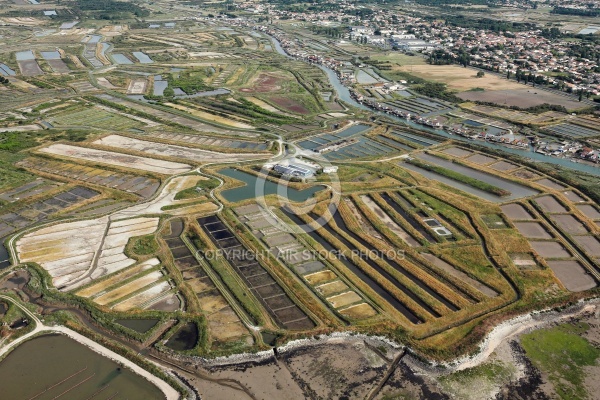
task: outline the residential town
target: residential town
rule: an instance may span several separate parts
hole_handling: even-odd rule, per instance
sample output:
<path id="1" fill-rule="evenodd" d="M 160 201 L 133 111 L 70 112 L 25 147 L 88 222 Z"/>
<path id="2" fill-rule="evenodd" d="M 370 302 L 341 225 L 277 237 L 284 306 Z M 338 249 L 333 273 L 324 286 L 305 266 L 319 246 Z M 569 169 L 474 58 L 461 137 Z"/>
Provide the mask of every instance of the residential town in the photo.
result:
<path id="1" fill-rule="evenodd" d="M 569 38 L 578 34 L 583 35 L 596 33 L 600 27 L 591 26 L 576 32 L 568 32 L 559 28 L 543 29 L 523 24 L 515 30 L 466 28 L 445 20 L 411 16 L 379 8 L 376 14 L 366 13 L 361 18 L 360 7 L 350 3 L 340 2 L 336 10 L 326 11 L 293 12 L 271 5 L 241 4 L 239 8 L 259 13 L 266 13 L 271 20 L 295 20 L 332 28 L 334 39 L 341 41 L 352 40 L 377 46 L 409 52 L 418 52 L 431 57 L 431 63 L 452 63 L 475 66 L 509 76 L 514 79 L 518 76 L 536 84 L 544 84 L 569 93 L 581 92 L 586 96 L 600 95 L 600 43 L 592 41 L 583 43 L 575 49 Z M 339 31 L 334 28 L 348 25 L 351 29 Z M 573 2 L 573 8 L 584 7 L 583 3 Z M 565 3 L 561 1 L 561 7 L 568 7 L 571 2 Z"/>

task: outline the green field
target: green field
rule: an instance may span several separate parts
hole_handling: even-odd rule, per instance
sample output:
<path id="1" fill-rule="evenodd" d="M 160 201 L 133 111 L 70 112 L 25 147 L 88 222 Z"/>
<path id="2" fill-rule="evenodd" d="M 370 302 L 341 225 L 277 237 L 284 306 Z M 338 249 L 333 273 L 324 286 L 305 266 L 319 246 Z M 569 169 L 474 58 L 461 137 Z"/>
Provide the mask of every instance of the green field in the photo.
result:
<path id="1" fill-rule="evenodd" d="M 52 117 L 52 121 L 58 126 L 80 126 L 115 130 L 119 131 L 143 127 L 141 123 L 129 118 L 94 107 L 90 107 L 74 111 L 57 114 Z"/>
<path id="2" fill-rule="evenodd" d="M 535 331 L 522 337 L 521 343 L 527 355 L 535 365 L 548 375 L 555 388 L 557 394 L 563 399 L 585 399 L 590 398 L 583 384 L 585 379 L 585 367 L 596 365 L 600 354 L 600 350 L 580 335 L 586 332 L 590 328 L 586 323 L 575 325 L 564 324 L 553 328 Z"/>

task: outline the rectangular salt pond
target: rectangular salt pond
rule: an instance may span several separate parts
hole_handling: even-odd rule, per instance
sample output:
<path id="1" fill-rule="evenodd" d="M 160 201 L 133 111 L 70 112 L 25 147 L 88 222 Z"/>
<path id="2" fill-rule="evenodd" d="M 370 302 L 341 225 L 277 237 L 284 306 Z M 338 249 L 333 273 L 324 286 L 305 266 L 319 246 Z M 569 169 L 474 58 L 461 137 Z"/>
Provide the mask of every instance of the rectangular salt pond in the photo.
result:
<path id="1" fill-rule="evenodd" d="M 61 59 L 60 53 L 57 51 L 45 51 L 47 52 L 42 51 L 41 53 L 42 57 L 46 60 L 56 60 Z"/>
<path id="2" fill-rule="evenodd" d="M 35 60 L 35 57 L 32 51 L 30 50 L 26 50 L 28 51 L 21 51 L 16 53 L 16 60 L 19 61 Z"/>
<path id="3" fill-rule="evenodd" d="M 115 63 L 125 65 L 133 64 L 133 62 L 128 58 L 125 55 L 117 53 L 113 53 L 111 56 Z"/>
<path id="4" fill-rule="evenodd" d="M 102 36 L 100 35 L 92 35 L 87 43 L 92 44 L 98 43 L 101 40 Z"/>
<path id="5" fill-rule="evenodd" d="M 359 124 L 355 125 L 353 125 L 347 128 L 340 132 L 335 134 L 336 136 L 344 138 L 355 135 L 356 134 L 364 131 L 369 128 L 369 125 Z"/>
<path id="6" fill-rule="evenodd" d="M 600 30 L 600 26 L 588 26 L 579 32 L 580 36 L 581 35 L 595 34 L 598 31 Z"/>
<path id="7" fill-rule="evenodd" d="M 80 22 L 78 21 L 73 21 L 71 22 L 67 22 L 63 23 L 60 27 L 61 30 L 71 29 L 72 28 Z"/>
<path id="8" fill-rule="evenodd" d="M 378 82 L 378 80 L 374 78 L 363 70 L 359 70 L 356 74 L 356 79 L 359 84 L 373 84 Z"/>
<path id="9" fill-rule="evenodd" d="M 158 75 L 154 77 L 153 95 L 156 96 L 163 96 L 164 92 L 164 91 L 168 86 L 168 82 L 163 80 L 162 81 L 162 76 Z"/>
<path id="10" fill-rule="evenodd" d="M 145 64 L 153 63 L 153 61 L 149 56 L 142 52 L 133 52 L 132 55 L 138 59 L 140 63 Z"/>
<path id="11" fill-rule="evenodd" d="M 6 76 L 15 76 L 16 74 L 16 72 L 6 65 L 4 64 L 0 64 L 0 74 Z"/>

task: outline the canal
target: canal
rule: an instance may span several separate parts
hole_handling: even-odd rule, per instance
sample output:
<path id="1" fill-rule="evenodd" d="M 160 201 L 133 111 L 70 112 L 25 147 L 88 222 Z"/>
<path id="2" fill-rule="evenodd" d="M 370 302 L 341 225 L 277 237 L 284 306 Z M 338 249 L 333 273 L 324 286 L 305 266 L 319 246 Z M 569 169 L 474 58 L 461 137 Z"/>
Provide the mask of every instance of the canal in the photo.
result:
<path id="1" fill-rule="evenodd" d="M 436 165 L 489 184 L 496 187 L 510 192 L 510 195 L 501 197 L 458 181 L 407 163 L 401 163 L 402 167 L 419 173 L 428 178 L 436 180 L 458 189 L 485 199 L 492 202 L 502 202 L 532 196 L 539 193 L 538 191 L 529 187 L 465 166 L 428 154 L 420 154 L 417 158 L 429 164 Z"/>
<path id="2" fill-rule="evenodd" d="M 10 266 L 10 257 L 7 249 L 4 244 L 4 241 L 8 238 L 0 238 L 0 270 L 9 266 Z"/>
<path id="3" fill-rule="evenodd" d="M 356 101 L 350 94 L 349 89 L 343 85 L 334 71 L 322 65 L 318 65 L 326 74 L 331 84 L 338 94 L 339 99 L 357 108 L 364 110 L 369 110 L 376 114 L 385 116 L 401 124 L 421 131 L 425 131 L 452 140 L 472 143 L 473 140 L 459 136 L 450 134 L 442 130 L 429 128 L 398 117 L 373 110 Z M 585 172 L 594 175 L 600 175 L 600 168 L 587 164 L 570 162 L 570 160 L 549 156 L 534 152 L 531 148 L 524 149 L 509 147 L 485 141 L 477 140 L 477 144 L 488 148 L 500 150 L 515 155 L 531 159 L 531 160 L 558 165 L 574 170 Z M 278 40 L 272 37 L 273 42 L 277 52 L 287 57 L 291 58 L 283 49 Z"/>

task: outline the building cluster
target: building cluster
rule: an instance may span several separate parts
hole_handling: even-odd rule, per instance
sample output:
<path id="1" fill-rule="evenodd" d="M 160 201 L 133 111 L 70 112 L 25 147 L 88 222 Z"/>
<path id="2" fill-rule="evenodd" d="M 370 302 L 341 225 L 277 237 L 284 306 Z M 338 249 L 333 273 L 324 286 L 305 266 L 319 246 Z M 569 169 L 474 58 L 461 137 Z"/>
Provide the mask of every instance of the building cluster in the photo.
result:
<path id="1" fill-rule="evenodd" d="M 592 42 L 581 44 L 587 48 L 582 51 L 573 51 L 573 42 L 562 38 L 558 35 L 550 35 L 542 29 L 535 28 L 523 31 L 499 31 L 456 26 L 441 20 L 429 21 L 425 19 L 388 10 L 378 9 L 376 13 L 361 16 L 360 9 L 366 7 L 342 1 L 332 11 L 291 11 L 270 5 L 264 6 L 263 11 L 267 12 L 271 20 L 290 19 L 306 22 L 321 28 L 331 28 L 332 41 L 350 40 L 408 52 L 420 52 L 430 56 L 432 63 L 464 63 L 514 77 L 518 75 L 539 84 L 552 85 L 558 89 L 570 92 L 581 92 L 591 95 L 600 95 L 600 45 Z M 571 0 L 567 7 L 583 7 L 585 3 Z"/>

